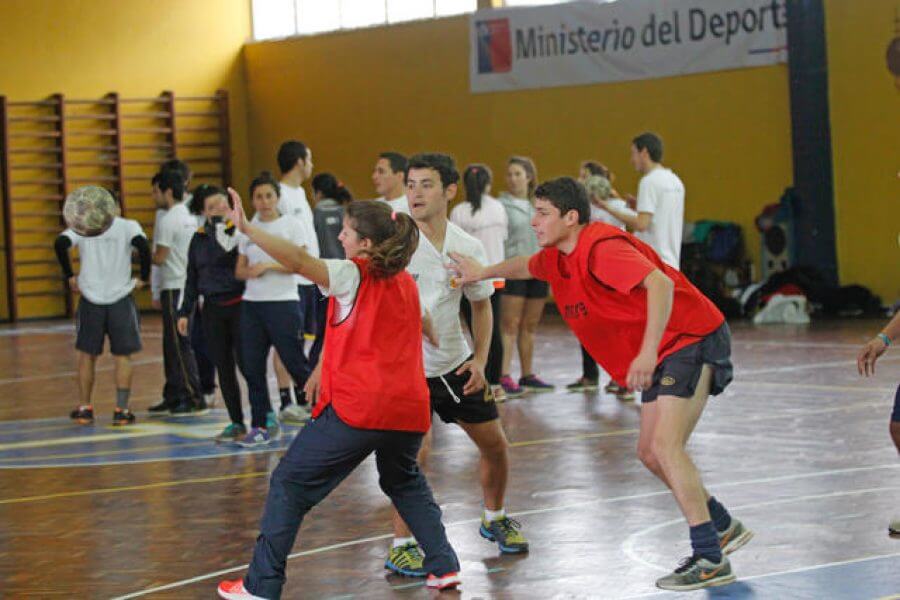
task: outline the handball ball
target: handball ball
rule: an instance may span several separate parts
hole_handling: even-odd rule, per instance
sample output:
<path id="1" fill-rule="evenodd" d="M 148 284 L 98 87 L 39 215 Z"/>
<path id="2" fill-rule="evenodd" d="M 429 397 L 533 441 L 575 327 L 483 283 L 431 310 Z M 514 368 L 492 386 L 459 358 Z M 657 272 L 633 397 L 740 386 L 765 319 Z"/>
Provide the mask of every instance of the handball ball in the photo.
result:
<path id="1" fill-rule="evenodd" d="M 118 207 L 115 200 L 110 192 L 102 187 L 90 185 L 81 187 L 68 194 L 63 207 L 63 215 L 67 226 L 80 235 L 87 237 L 97 236 L 109 229 L 118 213 Z"/>

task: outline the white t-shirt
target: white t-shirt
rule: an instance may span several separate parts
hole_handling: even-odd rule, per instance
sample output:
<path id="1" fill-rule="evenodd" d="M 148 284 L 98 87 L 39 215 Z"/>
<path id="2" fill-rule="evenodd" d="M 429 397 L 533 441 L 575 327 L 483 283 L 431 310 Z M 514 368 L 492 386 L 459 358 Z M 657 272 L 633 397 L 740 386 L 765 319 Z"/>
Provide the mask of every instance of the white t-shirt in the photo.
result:
<path id="1" fill-rule="evenodd" d="M 62 234 L 71 240 L 72 246 L 79 249 L 80 261 L 80 269 L 77 280 L 82 295 L 93 304 L 111 305 L 131 293 L 135 285 L 132 275 L 132 249 L 131 240 L 137 236 L 144 236 L 141 226 L 134 220 L 116 217 L 108 230 L 98 236 L 84 237 L 67 228 Z"/>
<path id="2" fill-rule="evenodd" d="M 329 275 L 329 287 L 318 286 L 324 296 L 334 297 L 338 305 L 337 312 L 337 320 L 342 321 L 348 316 L 354 304 L 361 281 L 361 276 L 358 266 L 349 259 L 323 259 Z M 421 314 L 423 317 L 425 313 L 424 307 L 420 306 Z"/>
<path id="3" fill-rule="evenodd" d="M 161 276 L 160 267 L 155 264 L 151 266 L 151 277 L 150 281 L 151 295 L 154 300 L 160 299 L 161 283 Z M 155 253 L 159 232 L 159 226 L 161 219 L 166 215 L 166 210 L 162 209 L 156 209 L 153 231 L 153 241 L 151 249 Z"/>
<path id="4" fill-rule="evenodd" d="M 643 176 L 639 184 L 637 203 L 637 213 L 645 212 L 653 214 L 648 231 L 634 233 L 638 238 L 647 243 L 655 250 L 663 261 L 674 268 L 679 270 L 679 265 L 684 215 L 685 188 L 680 179 L 668 168 L 658 167 Z"/>
<path id="5" fill-rule="evenodd" d="M 246 301 L 298 301 L 299 297 L 296 280 L 293 273 L 282 273 L 274 271 L 267 271 L 261 277 L 249 279 L 245 282 L 245 291 L 242 298 Z M 256 221 L 255 225 L 270 234 L 290 241 L 298 245 L 305 245 L 305 234 L 304 229 L 300 221 L 291 216 L 283 215 L 276 219 L 268 222 Z M 247 236 L 241 235 L 238 247 L 239 254 L 247 257 L 249 266 L 264 262 L 277 262 Z"/>
<path id="6" fill-rule="evenodd" d="M 496 264 L 504 260 L 504 243 L 508 236 L 508 218 L 506 210 L 500 202 L 486 193 L 482 198 L 481 208 L 473 214 L 470 202 L 462 202 L 455 206 L 450 214 L 450 221 L 480 241 L 484 246 L 487 256 L 488 264 Z"/>
<path id="7" fill-rule="evenodd" d="M 393 211 L 403 213 L 408 215 L 411 214 L 407 197 L 408 196 L 404 195 L 388 201 L 385 197 L 380 197 L 376 199 L 389 205 Z"/>
<path id="8" fill-rule="evenodd" d="M 168 255 L 164 263 L 160 267 L 160 290 L 166 290 L 183 289 L 185 283 L 186 275 L 188 252 L 190 241 L 197 229 L 197 223 L 196 216 L 190 213 L 184 203 L 180 202 L 172 206 L 160 220 L 158 230 L 155 236 L 155 242 L 157 246 L 163 246 L 169 249 Z"/>
<path id="9" fill-rule="evenodd" d="M 595 206 L 592 202 L 591 207 L 591 222 L 603 222 L 614 226 L 623 230 L 627 229 L 625 223 L 618 219 L 605 209 Z M 626 201 L 616 198 L 610 198 L 608 201 L 610 207 L 618 211 L 634 216 L 637 214 L 627 206 Z"/>
<path id="10" fill-rule="evenodd" d="M 459 315 L 462 293 L 470 301 L 477 301 L 489 298 L 495 290 L 490 280 L 467 284 L 461 287 L 451 287 L 451 274 L 446 267 L 453 264 L 448 254 L 454 252 L 470 256 L 482 264 L 487 262 L 486 252 L 482 243 L 453 223 L 448 222 L 442 252 L 438 251 L 424 234 L 420 235 L 418 247 L 407 269 L 417 281 L 421 305 L 430 314 L 439 344 L 437 348 L 423 338 L 424 367 L 427 378 L 444 375 L 464 362 L 472 353 L 463 331 Z"/>
<path id="11" fill-rule="evenodd" d="M 314 225 L 313 213 L 303 187 L 293 187 L 283 182 L 279 184 L 281 193 L 277 208 L 282 215 L 292 216 L 300 222 L 303 228 L 303 241 L 298 244 L 303 245 L 312 256 L 319 257 L 320 251 Z M 299 275 L 294 274 L 297 285 L 312 285 L 311 281 Z"/>

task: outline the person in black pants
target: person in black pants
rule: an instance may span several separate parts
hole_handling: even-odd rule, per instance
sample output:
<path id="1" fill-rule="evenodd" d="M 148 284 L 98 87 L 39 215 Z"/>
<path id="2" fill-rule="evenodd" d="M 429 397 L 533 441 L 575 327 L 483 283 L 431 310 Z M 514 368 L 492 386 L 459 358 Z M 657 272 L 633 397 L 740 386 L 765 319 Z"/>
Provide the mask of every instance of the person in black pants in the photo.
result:
<path id="1" fill-rule="evenodd" d="M 315 207 L 313 211 L 313 218 L 320 249 L 320 259 L 345 259 L 345 252 L 339 238 L 343 223 L 344 207 L 353 199 L 349 190 L 332 173 L 320 173 L 313 178 L 311 183 L 314 193 Z M 316 313 L 319 317 L 316 321 L 315 340 L 308 356 L 310 369 L 314 369 L 318 363 L 324 343 L 326 327 L 327 299 L 316 286 L 316 298 L 317 302 Z"/>
<path id="2" fill-rule="evenodd" d="M 199 294 L 205 298 L 197 316 L 201 316 L 202 328 L 219 377 L 223 397 L 231 422 L 215 439 L 224 442 L 236 441 L 246 435 L 240 392 L 235 366 L 243 370 L 240 352 L 240 322 L 241 300 L 245 285 L 234 276 L 238 240 L 235 227 L 225 220 L 230 200 L 221 188 L 201 184 L 193 194 L 194 206 L 201 207 L 206 222 L 194 235 L 189 246 L 186 282 L 177 325 L 181 336 L 194 335 L 194 328 L 189 325 Z"/>

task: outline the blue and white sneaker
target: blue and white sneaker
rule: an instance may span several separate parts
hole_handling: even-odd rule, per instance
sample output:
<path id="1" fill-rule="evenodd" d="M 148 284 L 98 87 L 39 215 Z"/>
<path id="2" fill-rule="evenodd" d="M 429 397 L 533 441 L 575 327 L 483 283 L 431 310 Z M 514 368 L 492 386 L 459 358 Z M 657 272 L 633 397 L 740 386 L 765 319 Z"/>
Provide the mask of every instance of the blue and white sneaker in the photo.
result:
<path id="1" fill-rule="evenodd" d="M 271 444 L 273 440 L 269 432 L 263 428 L 252 428 L 244 437 L 236 442 L 237 445 L 246 448 L 251 448 L 263 446 Z"/>

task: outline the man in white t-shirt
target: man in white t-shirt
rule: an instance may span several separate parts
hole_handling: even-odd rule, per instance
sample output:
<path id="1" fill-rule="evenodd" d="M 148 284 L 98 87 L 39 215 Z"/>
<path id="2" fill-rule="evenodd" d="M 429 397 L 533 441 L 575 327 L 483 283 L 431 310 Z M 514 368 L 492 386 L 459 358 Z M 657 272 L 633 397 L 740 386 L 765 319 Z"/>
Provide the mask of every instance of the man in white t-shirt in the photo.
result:
<path id="1" fill-rule="evenodd" d="M 680 256 L 684 215 L 685 188 L 678 176 L 661 164 L 663 149 L 662 139 L 652 133 L 643 133 L 633 139 L 631 147 L 631 162 L 635 169 L 643 175 L 639 185 L 636 210 L 638 216 L 631 216 L 621 210 L 608 208 L 609 212 L 628 226 L 638 238 L 650 245 L 665 263 L 676 269 L 680 269 Z"/>
<path id="2" fill-rule="evenodd" d="M 529 545 L 519 530 L 519 525 L 506 516 L 503 504 L 508 474 L 507 442 L 493 397 L 484 375 L 492 331 L 492 316 L 490 298 L 494 290 L 491 281 L 457 287 L 451 278 L 449 253 L 466 251 L 487 259 L 483 243 L 447 220 L 447 206 L 457 192 L 459 174 L 451 157 L 441 154 L 420 154 L 410 158 L 407 174 L 407 188 L 411 212 L 420 230 L 419 244 L 407 269 L 418 283 L 421 303 L 429 315 L 437 346 L 423 339 L 424 367 L 431 396 L 432 409 L 445 423 L 457 423 L 475 443 L 479 450 L 484 509 L 480 530 L 481 537 L 497 542 L 503 553 L 524 553 Z M 421 550 L 406 525 L 395 512 L 393 545 L 385 566 L 393 572 L 409 576 L 425 576 Z M 463 294 L 472 305 L 474 354 L 467 341 L 460 322 L 460 305 Z M 419 465 L 427 460 L 427 443 L 419 454 Z"/>
<path id="3" fill-rule="evenodd" d="M 320 257 L 320 250 L 314 224 L 313 212 L 302 184 L 311 176 L 313 169 L 312 150 L 301 141 L 290 140 L 281 144 L 278 151 L 277 160 L 281 174 L 280 184 L 280 195 L 277 209 L 281 214 L 294 217 L 303 227 L 302 245 L 314 257 Z M 308 279 L 299 275 L 294 275 L 300 299 L 302 330 L 300 337 L 316 334 L 316 320 L 326 316 L 317 314 L 320 303 L 321 294 L 315 285 Z M 294 390 L 298 406 L 305 407 L 307 402 L 302 391 L 305 381 L 295 383 L 276 352 L 273 362 L 277 379 L 282 412 L 293 407 L 291 396 L 291 384 L 295 384 Z M 307 357 L 301 344 L 301 353 L 305 369 L 307 365 Z M 288 412 L 286 417 L 294 413 Z"/>
<path id="4" fill-rule="evenodd" d="M 166 379 L 162 402 L 151 408 L 151 413 L 162 413 L 167 411 L 174 416 L 188 416 L 192 414 L 203 414 L 209 411 L 202 396 L 195 356 L 188 337 L 180 336 L 177 330 L 177 311 L 186 279 L 188 251 L 191 239 L 197 228 L 195 216 L 189 212 L 183 201 L 184 191 L 184 181 L 181 174 L 173 170 L 164 170 L 159 173 L 158 186 L 162 208 L 166 209 L 166 214 L 160 219 L 159 229 L 155 234 L 156 249 L 153 254 L 153 263 L 160 267 L 160 299 L 162 306 L 164 367 Z"/>
<path id="5" fill-rule="evenodd" d="M 151 259 L 149 244 L 138 222 L 133 220 L 116 217 L 108 230 L 98 236 L 84 237 L 67 228 L 55 241 L 55 251 L 70 289 L 81 294 L 76 314 L 76 350 L 78 358 L 78 380 L 81 405 L 69 416 L 81 424 L 91 424 L 94 420 L 92 396 L 97 356 L 102 355 L 105 337 L 109 338 L 111 352 L 115 359 L 116 407 L 113 416 L 113 425 L 129 425 L 136 419 L 128 407 L 132 376 L 131 356 L 142 349 L 138 312 L 131 291 L 144 287 L 149 280 Z M 79 250 L 80 267 L 77 278 L 73 272 L 68 252 L 73 246 Z M 140 261 L 140 279 L 132 278 L 132 251 L 137 250 Z"/>
<path id="6" fill-rule="evenodd" d="M 189 337 L 197 365 L 201 389 L 205 401 L 211 406 L 215 399 L 215 369 L 205 336 L 201 313 L 199 310 L 191 320 Z M 188 164 L 181 160 L 174 158 L 161 163 L 159 172 L 172 170 L 181 175 L 184 182 L 184 190 L 183 203 L 194 216 L 197 221 L 197 228 L 202 227 L 206 219 L 202 214 L 202 207 L 193 207 L 193 195 L 189 191 L 193 174 Z M 162 305 L 160 299 L 160 267 L 153 266 L 151 284 L 151 291 L 154 309 L 162 310 Z M 167 211 L 163 209 L 157 209 L 154 227 L 154 238 L 153 251 L 156 251 L 156 233 L 159 227 L 159 223 Z M 157 178 L 154 178 L 153 192 L 155 201 L 157 205 L 163 204 L 156 184 Z"/>
<path id="7" fill-rule="evenodd" d="M 392 150 L 380 153 L 372 174 L 372 179 L 379 201 L 385 202 L 395 211 L 410 214 L 409 204 L 406 195 L 406 183 L 405 179 L 407 160 L 405 156 Z"/>

